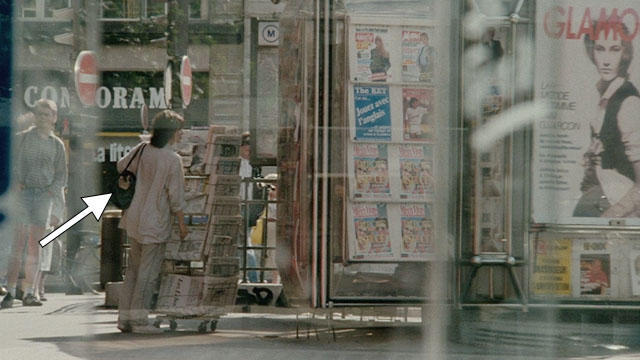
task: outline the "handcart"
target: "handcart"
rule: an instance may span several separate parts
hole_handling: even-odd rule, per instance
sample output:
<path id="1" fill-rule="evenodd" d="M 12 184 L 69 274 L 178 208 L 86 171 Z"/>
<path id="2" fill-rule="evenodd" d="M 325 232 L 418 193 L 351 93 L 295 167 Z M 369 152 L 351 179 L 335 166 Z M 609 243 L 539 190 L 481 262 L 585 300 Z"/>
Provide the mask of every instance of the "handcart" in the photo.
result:
<path id="1" fill-rule="evenodd" d="M 158 328 L 160 327 L 163 321 L 169 321 L 169 330 L 175 331 L 178 327 L 178 320 L 190 320 L 199 321 L 198 332 L 203 333 L 207 333 L 210 329 L 211 333 L 215 331 L 217 327 L 218 321 L 223 314 L 217 315 L 208 314 L 199 316 L 197 315 L 190 316 L 186 315 L 158 315 L 153 325 Z"/>

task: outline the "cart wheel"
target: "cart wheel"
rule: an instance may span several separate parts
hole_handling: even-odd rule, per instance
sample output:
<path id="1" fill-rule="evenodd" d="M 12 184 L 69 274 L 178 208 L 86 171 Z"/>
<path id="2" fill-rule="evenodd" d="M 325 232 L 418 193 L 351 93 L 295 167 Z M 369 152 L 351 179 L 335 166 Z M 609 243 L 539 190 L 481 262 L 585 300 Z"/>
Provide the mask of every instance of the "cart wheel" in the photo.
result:
<path id="1" fill-rule="evenodd" d="M 210 327 L 211 331 L 214 332 L 216 331 L 218 321 L 216 320 L 212 321 L 211 320 Z"/>
<path id="2" fill-rule="evenodd" d="M 198 328 L 198 332 L 201 333 L 206 333 L 207 331 L 207 327 L 208 323 L 207 321 L 203 321 L 199 324 Z"/>
<path id="3" fill-rule="evenodd" d="M 177 329 L 177 322 L 174 320 L 170 320 L 169 326 L 171 331 L 172 330 L 173 331 Z"/>
<path id="4" fill-rule="evenodd" d="M 162 320 L 156 320 L 153 324 L 154 327 L 159 328 L 160 328 L 160 326 L 162 322 Z"/>

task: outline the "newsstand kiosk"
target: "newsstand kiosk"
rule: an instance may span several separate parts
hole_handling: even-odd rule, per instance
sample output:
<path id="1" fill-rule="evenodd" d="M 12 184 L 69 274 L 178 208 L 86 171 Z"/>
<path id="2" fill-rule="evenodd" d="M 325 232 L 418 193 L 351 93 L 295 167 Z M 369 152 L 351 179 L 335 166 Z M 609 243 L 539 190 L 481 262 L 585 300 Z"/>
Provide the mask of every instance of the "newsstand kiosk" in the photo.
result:
<path id="1" fill-rule="evenodd" d="M 452 70 L 449 51 L 439 51 L 450 30 L 449 21 L 436 20 L 436 10 L 424 2 L 417 7 L 381 5 L 380 11 L 364 6 L 332 8 L 327 1 L 325 9 L 304 1 L 291 1 L 280 18 L 280 109 L 278 161 L 278 212 L 276 258 L 285 293 L 291 302 L 299 301 L 315 308 L 388 305 L 395 306 L 419 306 L 427 301 L 444 303 L 451 298 L 453 253 L 447 218 L 452 211 L 450 162 L 452 158 L 448 122 L 450 116 L 449 85 Z"/>
<path id="2" fill-rule="evenodd" d="M 625 44 L 637 44 L 640 22 L 633 1 L 617 0 L 612 2 L 556 0 L 486 2 L 473 0 L 456 2 L 419 1 L 390 5 L 375 1 L 313 2 L 289 1 L 280 19 L 279 188 L 276 260 L 287 297 L 321 308 L 344 306 L 443 304 L 459 309 L 472 306 L 549 307 L 637 308 L 640 291 L 640 246 L 636 235 L 640 224 L 633 200 L 633 181 L 617 172 L 617 164 L 590 166 L 594 149 L 594 119 L 601 100 L 595 88 L 601 78 L 586 37 L 616 35 Z M 634 158 L 634 131 L 621 134 L 620 157 Z M 598 178 L 602 194 L 588 205 L 588 169 Z M 638 59 L 627 55 L 628 79 L 639 84 Z M 584 206 L 592 206 L 600 215 L 584 214 Z M 626 210 L 622 205 L 627 199 L 631 205 Z"/>

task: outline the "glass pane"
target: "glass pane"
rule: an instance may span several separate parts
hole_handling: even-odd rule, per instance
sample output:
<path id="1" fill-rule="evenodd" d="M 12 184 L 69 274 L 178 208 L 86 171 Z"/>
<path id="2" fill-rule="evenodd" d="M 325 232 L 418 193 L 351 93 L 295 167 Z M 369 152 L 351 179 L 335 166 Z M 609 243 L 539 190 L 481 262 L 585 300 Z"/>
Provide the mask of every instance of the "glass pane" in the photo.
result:
<path id="1" fill-rule="evenodd" d="M 199 0 L 190 0 L 189 9 L 189 18 L 192 19 L 202 19 L 206 15 L 206 11 L 207 1 Z M 202 8 L 205 7 L 205 9 Z"/>
<path id="2" fill-rule="evenodd" d="M 54 10 L 67 9 L 71 10 L 71 5 L 70 0 L 45 0 L 45 17 L 57 17 L 61 16 L 60 11 L 56 11 Z"/>
<path id="3" fill-rule="evenodd" d="M 26 18 L 32 18 L 36 17 L 36 0 L 26 0 L 18 4 L 18 11 L 19 16 Z"/>
<path id="4" fill-rule="evenodd" d="M 165 7 L 166 9 L 166 1 L 160 0 L 146 0 L 147 4 L 147 17 L 150 17 L 161 16 L 166 14 Z"/>
<path id="5" fill-rule="evenodd" d="M 136 18 L 140 16 L 140 4 L 139 0 L 102 0 L 102 18 L 119 19 Z"/>

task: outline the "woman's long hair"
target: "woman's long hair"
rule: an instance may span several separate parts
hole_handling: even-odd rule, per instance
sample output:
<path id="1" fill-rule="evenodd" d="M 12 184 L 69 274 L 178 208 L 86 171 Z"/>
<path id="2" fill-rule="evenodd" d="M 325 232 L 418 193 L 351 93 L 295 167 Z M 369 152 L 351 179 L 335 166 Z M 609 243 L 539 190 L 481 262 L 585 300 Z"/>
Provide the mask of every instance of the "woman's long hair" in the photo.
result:
<path id="1" fill-rule="evenodd" d="M 183 117 L 171 110 L 164 110 L 154 116 L 152 126 L 152 136 L 150 142 L 151 145 L 158 148 L 164 147 L 174 135 L 176 131 L 180 130 L 182 128 L 184 121 Z"/>

